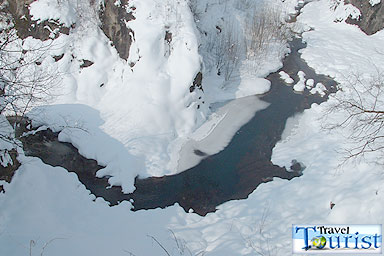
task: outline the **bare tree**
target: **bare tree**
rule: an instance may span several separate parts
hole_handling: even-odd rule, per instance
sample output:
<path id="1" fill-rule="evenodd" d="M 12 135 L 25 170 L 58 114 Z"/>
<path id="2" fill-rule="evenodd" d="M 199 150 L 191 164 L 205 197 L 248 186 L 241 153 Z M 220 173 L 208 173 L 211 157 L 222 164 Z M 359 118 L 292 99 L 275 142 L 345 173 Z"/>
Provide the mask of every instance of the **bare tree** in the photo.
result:
<path id="1" fill-rule="evenodd" d="M 287 40 L 292 36 L 291 26 L 286 23 L 284 19 L 284 12 L 270 3 L 258 5 L 251 1 L 247 0 L 237 1 L 237 8 L 249 14 L 245 18 L 239 17 L 232 17 L 228 15 L 222 18 L 220 22 L 215 26 L 215 31 L 208 32 L 202 31 L 202 36 L 207 38 L 202 47 L 203 54 L 209 69 L 216 69 L 218 75 L 223 76 L 226 81 L 230 80 L 237 71 L 244 60 L 247 60 L 246 64 L 251 66 L 247 69 L 256 72 L 258 65 L 264 61 L 269 52 L 272 43 L 277 43 L 285 48 Z M 190 7 L 193 13 L 198 13 L 197 2 L 194 0 L 190 3 Z"/>
<path id="2" fill-rule="evenodd" d="M 217 75 L 223 75 L 226 82 L 232 77 L 233 73 L 239 66 L 242 54 L 242 50 L 243 48 L 242 44 L 243 40 L 240 39 L 239 30 L 235 25 L 235 20 L 228 20 L 221 26 L 217 26 L 217 33 L 209 37 L 206 49 L 210 52 L 213 57 L 214 61 L 214 65 L 217 71 Z"/>
<path id="3" fill-rule="evenodd" d="M 284 44 L 291 38 L 292 34 L 291 30 L 287 24 L 284 20 L 283 14 L 282 10 L 267 4 L 262 5 L 254 8 L 250 15 L 247 16 L 245 22 L 245 40 L 247 56 L 247 59 L 258 59 L 262 58 L 268 54 L 268 48 L 272 42 L 276 42 Z"/>
<path id="4" fill-rule="evenodd" d="M 342 89 L 343 93 L 339 93 L 333 96 L 336 100 L 327 110 L 327 116 L 339 113 L 343 113 L 344 119 L 338 122 L 334 122 L 324 125 L 324 128 L 329 130 L 342 128 L 348 131 L 343 133 L 347 136 L 349 146 L 342 150 L 344 157 L 343 163 L 349 160 L 357 160 L 366 159 L 367 154 L 375 152 L 380 155 L 373 160 L 384 165 L 384 83 L 383 72 L 376 68 L 377 72 L 375 76 L 365 76 L 361 74 L 354 74 L 347 78 L 347 82 L 343 85 Z"/>
<path id="5" fill-rule="evenodd" d="M 52 243 L 57 240 L 62 240 L 67 238 L 61 238 L 57 237 L 59 238 L 54 238 L 45 243 L 44 244 L 41 249 L 40 256 L 43 256 L 46 248 Z M 33 256 L 32 252 L 32 248 L 36 246 L 36 241 L 34 240 L 30 240 L 29 247 L 29 256 Z"/>
<path id="6" fill-rule="evenodd" d="M 175 247 L 168 249 L 157 239 L 153 236 L 149 235 L 146 235 L 150 238 L 160 247 L 164 254 L 170 256 L 172 255 L 177 256 L 175 255 L 182 256 L 186 255 L 191 256 L 204 256 L 206 252 L 205 250 L 202 250 L 196 253 L 197 254 L 192 253 L 190 249 L 188 248 L 187 243 L 186 241 L 177 237 L 175 233 L 171 230 L 169 230 L 172 235 L 172 239 L 173 239 L 175 243 Z"/>
<path id="7" fill-rule="evenodd" d="M 45 67 L 41 67 L 44 55 L 50 46 L 39 46 L 35 48 L 23 45 L 16 36 L 16 31 L 12 29 L 10 30 L 0 30 L 0 96 L 1 100 L 0 109 L 0 114 L 11 114 L 19 116 L 23 116 L 35 102 L 40 101 L 49 96 L 49 89 L 56 84 L 58 77 L 55 71 L 49 70 Z"/>
<path id="8" fill-rule="evenodd" d="M 17 36 L 17 32 L 13 26 L 12 18 L 3 12 L 0 15 L 0 116 L 0 140 L 13 144 L 16 147 L 21 145 L 14 130 L 10 126 L 6 116 L 12 116 L 14 128 L 22 122 L 25 126 L 29 126 L 25 119 L 25 115 L 31 108 L 37 104 L 45 103 L 52 97 L 51 88 L 58 85 L 61 77 L 58 70 L 50 62 L 46 62 L 46 57 L 51 58 L 48 54 L 53 46 L 51 41 L 42 42 L 38 40 L 22 40 Z M 4 149 L 1 149 L 2 154 Z"/>
<path id="9" fill-rule="evenodd" d="M 342 0 L 331 0 L 329 1 L 330 9 L 334 11 L 342 2 Z"/>
<path id="10" fill-rule="evenodd" d="M 266 256 L 274 256 L 281 255 L 280 250 L 273 242 L 273 237 L 268 230 L 269 229 L 270 221 L 268 218 L 270 218 L 270 207 L 268 203 L 263 210 L 262 214 L 259 220 L 251 223 L 252 235 L 245 235 L 239 230 L 237 231 L 240 235 L 245 244 L 245 248 L 246 247 L 252 250 L 255 255 Z"/>

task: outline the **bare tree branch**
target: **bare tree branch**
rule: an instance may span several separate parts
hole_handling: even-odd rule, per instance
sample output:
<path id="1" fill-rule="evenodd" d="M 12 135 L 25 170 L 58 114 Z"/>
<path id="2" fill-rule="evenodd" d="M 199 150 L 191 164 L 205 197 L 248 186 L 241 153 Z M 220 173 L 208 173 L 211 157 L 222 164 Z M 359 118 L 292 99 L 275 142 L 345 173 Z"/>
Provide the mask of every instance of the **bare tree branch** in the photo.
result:
<path id="1" fill-rule="evenodd" d="M 149 237 L 159 245 L 165 253 L 169 256 L 171 256 L 164 246 L 154 237 L 150 235 L 146 235 Z"/>
<path id="2" fill-rule="evenodd" d="M 343 164 L 350 160 L 357 160 L 366 159 L 365 154 L 376 152 L 383 161 L 384 149 L 384 84 L 383 73 L 376 67 L 376 74 L 368 77 L 361 74 L 353 74 L 344 80 L 348 81 L 342 87 L 343 92 L 334 95 L 335 103 L 328 107 L 326 113 L 326 117 L 338 113 L 344 113 L 344 119 L 330 123 L 328 122 L 322 127 L 327 130 L 340 129 L 349 132 L 343 133 L 351 146 L 346 147 L 342 152 L 344 156 Z"/>

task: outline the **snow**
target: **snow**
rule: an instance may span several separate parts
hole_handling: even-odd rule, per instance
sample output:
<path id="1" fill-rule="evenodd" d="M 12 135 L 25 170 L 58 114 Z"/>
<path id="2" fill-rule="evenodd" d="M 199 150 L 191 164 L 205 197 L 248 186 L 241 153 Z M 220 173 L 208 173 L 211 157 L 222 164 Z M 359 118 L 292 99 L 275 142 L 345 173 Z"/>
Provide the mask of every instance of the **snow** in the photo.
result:
<path id="1" fill-rule="evenodd" d="M 114 168 L 107 167 L 99 174 L 115 176 L 109 180 L 114 184 L 121 184 L 128 192 L 133 190 L 133 177 L 138 176 L 160 176 L 174 173 L 169 164 L 179 153 L 170 145 L 180 138 L 184 138 L 200 126 L 209 114 L 208 103 L 204 104 L 204 94 L 198 89 L 190 93 L 189 88 L 201 67 L 201 58 L 197 51 L 198 45 L 194 22 L 186 1 L 176 3 L 148 0 L 144 1 L 130 1 L 130 5 L 136 7 L 135 19 L 128 24 L 135 34 L 130 56 L 127 62 L 120 60 L 117 53 L 94 20 L 85 17 L 77 19 L 77 25 L 68 36 L 62 34 L 57 41 L 61 47 L 53 52 L 52 56 L 64 53 L 64 57 L 56 64 L 64 76 L 61 87 L 52 93 L 59 96 L 50 104 L 72 104 L 70 111 L 81 113 L 85 117 L 89 111 L 81 105 L 87 105 L 98 113 L 90 116 L 86 122 L 91 123 L 103 123 L 97 127 L 90 125 L 98 131 L 94 134 L 103 134 L 103 138 L 113 139 L 116 143 L 112 143 L 108 149 L 111 155 L 127 154 L 129 163 L 140 163 L 144 160 L 144 166 L 133 164 L 131 169 L 126 168 L 127 162 L 119 161 L 121 166 Z M 94 156 L 98 162 L 106 164 L 112 162 L 112 158 L 105 159 L 103 147 L 86 147 L 86 141 L 102 141 L 85 134 L 86 139 L 79 139 L 80 135 L 75 132 L 66 134 L 65 140 L 82 147 L 82 153 L 88 156 Z M 65 113 L 59 113 L 54 117 L 54 112 L 59 109 L 50 108 L 51 119 L 60 119 L 60 115 L 65 114 L 68 122 L 77 122 L 75 116 Z M 166 27 L 173 33 L 171 45 L 166 45 L 164 38 Z M 85 14 L 91 15 L 94 8 L 83 3 L 81 7 Z M 78 68 L 84 59 L 94 62 L 92 66 L 82 69 Z M 245 93 L 256 90 L 246 87 Z M 165 54 L 168 47 L 172 49 L 169 55 Z M 128 66 L 131 62 L 136 63 L 134 67 Z M 49 120 L 44 120 L 52 125 L 56 124 Z M 39 16 L 42 20 L 47 17 Z M 38 9 L 36 5 L 31 9 Z"/>
<path id="2" fill-rule="evenodd" d="M 306 87 L 309 89 L 313 87 L 315 82 L 314 81 L 313 79 L 307 79 L 306 82 Z"/>
<path id="3" fill-rule="evenodd" d="M 290 84 L 291 84 L 295 81 L 284 71 L 280 71 L 279 74 L 281 79 L 285 81 L 285 83 Z"/>
<path id="4" fill-rule="evenodd" d="M 10 184 L 3 182 L 5 193 L 0 193 L 0 255 L 28 255 L 31 248 L 34 256 L 44 251 L 45 255 L 126 255 L 130 252 L 136 255 L 159 255 L 165 252 L 148 235 L 155 237 L 173 255 L 182 255 L 169 229 L 173 231 L 179 242 L 195 255 L 205 251 L 207 255 L 291 255 L 291 228 L 293 223 L 351 223 L 372 224 L 383 223 L 384 200 L 382 166 L 367 162 L 349 163 L 339 167 L 341 156 L 337 153 L 347 145 L 343 135 L 350 131 L 322 130 L 323 123 L 344 119 L 345 112 L 323 118 L 325 110 L 336 101 L 332 96 L 329 101 L 320 105 L 316 104 L 301 114 L 289 119 L 281 140 L 273 150 L 272 160 L 274 164 L 288 167 L 293 159 L 304 163 L 306 167 L 302 176 L 289 181 L 277 178 L 271 182 L 262 184 L 245 200 L 227 202 L 205 217 L 185 212 L 177 205 L 165 209 L 131 212 L 129 201 L 110 208 L 103 199 L 92 196 L 77 179 L 76 175 L 58 167 L 47 166 L 38 159 L 20 156 L 22 164 Z M 204 84 L 212 84 L 214 89 L 204 88 L 206 95 L 198 91 L 190 94 L 188 90 L 191 80 L 200 68 L 195 30 L 182 2 L 180 9 L 183 17 L 168 18 L 168 23 L 175 25 L 175 19 L 184 20 L 177 27 L 180 37 L 174 37 L 173 46 L 177 56 L 166 59 L 163 54 L 164 19 L 161 7 L 165 7 L 162 1 L 132 1 L 137 8 L 137 20 L 132 25 L 136 30 L 136 39 L 132 51 L 140 49 L 141 58 L 132 71 L 117 55 L 101 32 L 90 31 L 85 41 L 66 36 L 60 37 L 65 43 L 66 56 L 58 63 L 62 68 L 67 67 L 72 71 L 64 80 L 63 91 L 68 92 L 57 101 L 66 105 L 40 107 L 30 114 L 37 124 L 48 125 L 60 133 L 60 140 L 71 142 L 84 154 L 107 166 L 99 175 L 110 174 L 115 177 L 109 182 L 122 185 L 125 191 L 133 190 L 132 179 L 136 173 L 143 175 L 159 175 L 176 171 L 181 145 L 186 144 L 184 150 L 201 147 L 214 153 L 226 144 L 210 145 L 222 130 L 223 122 L 244 123 L 256 110 L 266 107 L 253 96 L 234 101 L 210 111 L 207 107 L 193 108 L 201 95 L 209 103 L 237 98 L 238 90 L 226 85 L 217 76 L 204 77 Z M 336 13 L 330 10 L 328 0 L 312 1 L 304 7 L 298 19 L 303 26 L 313 28 L 302 35 L 308 46 L 302 50 L 302 57 L 316 72 L 332 76 L 344 88 L 349 76 L 356 72 L 368 77 L 376 71 L 375 67 L 384 67 L 384 60 L 380 51 L 384 42 L 384 31 L 368 37 L 356 27 L 342 22 L 334 23 L 339 17 L 349 15 L 350 9 L 341 6 Z M 242 95 L 267 90 L 267 82 L 252 77 L 245 81 L 240 73 L 236 83 L 243 89 Z M 80 71 L 74 67 L 79 63 L 70 59 L 71 50 L 78 60 L 85 58 L 95 61 L 94 65 Z M 312 90 L 322 90 L 322 85 L 305 79 L 305 74 L 300 73 L 300 86 L 315 86 Z M 249 107 L 240 119 L 234 114 L 242 101 Z M 223 140 L 228 141 L 235 130 L 234 126 L 227 130 Z M 135 170 L 128 173 L 121 167 L 134 166 Z M 335 207 L 330 210 L 329 203 L 334 201 Z M 344 91 L 340 90 L 336 95 L 343 97 Z M 297 1 L 285 1 L 289 6 Z M 183 163 L 186 168 L 194 163 Z M 138 57 L 133 53 L 130 58 Z M 106 84 L 99 88 L 101 82 Z"/>
<path id="5" fill-rule="evenodd" d="M 32 20 L 36 20 L 40 22 L 46 20 L 59 20 L 59 22 L 63 24 L 67 27 L 69 27 L 76 22 L 77 18 L 76 7 L 76 2 L 73 0 L 59 0 L 55 1 L 47 0 L 37 0 L 30 5 L 30 13 L 32 17 Z"/>
<path id="6" fill-rule="evenodd" d="M 224 149 L 229 143 L 238 130 L 253 117 L 256 112 L 266 108 L 269 104 L 260 100 L 255 96 L 250 96 L 231 101 L 218 109 L 217 109 L 204 124 L 191 135 L 189 140 L 182 146 L 177 169 L 181 171 L 188 169 L 198 164 L 205 156 L 200 156 L 194 153 L 196 149 L 208 155 L 212 155 L 217 153 Z"/>
<path id="7" fill-rule="evenodd" d="M 120 255 L 126 255 L 125 250 L 136 254 L 153 255 L 161 252 L 161 248 L 148 237 L 148 234 L 158 239 L 163 244 L 168 247 L 175 246 L 167 229 L 172 221 L 169 216 L 176 215 L 184 210 L 176 206 L 165 209 L 161 209 L 150 211 L 130 212 L 131 206 L 129 202 L 123 202 L 119 206 L 110 208 L 103 199 L 92 196 L 78 180 L 76 174 L 68 173 L 65 169 L 58 167 L 52 167 L 44 164 L 37 158 L 24 158 L 23 165 L 16 174 L 11 184 L 5 184 L 6 194 L 0 194 L 0 201 L 1 207 L 0 211 L 2 231 L 0 235 L 0 255 L 21 255 L 28 254 L 31 248 L 33 255 L 39 255 L 44 251 L 44 255 L 52 254 L 57 255 L 103 255 L 107 254 Z M 157 218 L 152 218 L 155 214 Z M 25 191 L 26 187 L 29 192 Z"/>
<path id="8" fill-rule="evenodd" d="M 303 33 L 303 39 L 307 42 L 307 47 L 302 50 L 302 56 L 309 65 L 315 69 L 317 73 L 326 74 L 334 78 L 338 81 L 345 81 L 348 76 L 353 72 L 359 71 L 359 73 L 372 73 L 374 64 L 379 67 L 384 62 L 379 53 L 383 42 L 383 31 L 380 31 L 370 37 L 366 36 L 358 27 L 341 22 L 335 23 L 334 21 L 336 14 L 330 10 L 325 2 L 321 1 L 317 3 L 311 3 L 304 7 L 303 12 L 298 18 L 299 22 L 304 23 L 313 28 L 313 30 Z M 318 10 L 313 10 L 315 5 Z M 349 15 L 347 11 L 344 15 Z"/>
<path id="9" fill-rule="evenodd" d="M 270 82 L 262 77 L 282 67 L 281 59 L 287 51 L 287 46 L 274 43 L 270 48 L 270 54 L 259 64 L 242 63 L 243 68 L 228 81 L 209 71 L 206 58 L 202 59 L 198 44 L 205 43 L 201 37 L 189 8 L 187 1 L 162 1 L 150 0 L 129 2 L 129 7 L 135 7 L 135 19 L 126 23 L 135 33 L 127 62 L 119 59 L 118 54 L 92 18 L 93 7 L 86 4 L 75 5 L 70 1 L 65 1 L 65 5 L 77 7 L 84 15 L 80 17 L 65 14 L 65 9 L 49 12 L 52 18 L 37 11 L 48 1 L 40 0 L 35 2 L 31 9 L 35 19 L 72 18 L 68 23 L 76 21 L 76 25 L 69 35 L 62 35 L 54 41 L 61 46 L 52 50 L 51 55 L 55 56 L 65 53 L 64 57 L 55 64 L 65 75 L 61 87 L 52 93 L 59 96 L 49 104 L 72 104 L 71 111 L 87 115 L 88 110 L 79 106 L 86 105 L 99 112 L 93 116 L 95 121 L 88 119 L 89 123 L 103 123 L 88 129 L 96 130 L 95 134 L 103 133 L 102 139 L 109 137 L 122 144 L 112 143 L 108 149 L 112 154 L 120 155 L 122 151 L 129 156 L 127 162 L 139 163 L 129 170 L 124 167 L 105 168 L 99 175 L 111 175 L 110 183 L 122 185 L 126 192 L 133 190 L 132 178 L 138 175 L 143 177 L 168 175 L 176 173 L 182 145 L 186 145 L 192 135 L 215 113 L 209 107 L 217 102 L 227 101 L 230 106 L 236 106 L 229 101 L 257 94 L 265 94 L 270 88 Z M 222 16 L 236 10 L 239 15 L 245 12 L 236 8 L 237 2 L 231 1 L 222 5 L 227 6 L 227 11 L 214 5 L 210 6 L 204 18 L 197 23 L 199 29 L 212 29 L 212 25 L 221 20 Z M 82 148 L 81 152 L 88 156 L 93 156 L 100 163 L 106 164 L 112 162 L 112 158 L 107 159 L 103 155 L 103 147 L 87 147 L 85 140 L 82 144 L 75 132 L 70 132 L 62 139 Z M 190 93 L 189 89 L 198 71 L 203 71 L 203 91 L 197 89 Z M 290 14 L 294 9 L 295 1 L 287 1 L 285 11 Z M 88 68 L 78 69 L 83 60 L 91 60 L 94 64 Z M 165 31 L 172 33 L 172 40 L 169 46 L 164 39 Z M 240 127 L 249 117 L 236 119 L 239 122 L 232 127 Z M 67 122 L 77 122 L 73 115 L 65 113 Z M 55 109 L 50 109 L 52 120 L 57 120 L 64 113 L 57 113 L 57 117 L 53 117 Z M 219 143 L 223 147 L 230 138 L 225 135 Z M 39 120 L 39 123 L 51 126 L 55 122 Z M 57 3 L 49 3 L 51 8 L 56 8 Z M 257 67 L 257 72 L 251 72 L 250 67 Z M 255 110 L 251 107 L 246 113 L 251 113 Z M 87 136 L 87 140 L 100 141 Z M 201 8 L 205 8 L 205 3 L 199 3 Z M 132 68 L 128 63 L 136 63 Z M 282 4 L 275 0 L 274 5 Z"/>
<path id="10" fill-rule="evenodd" d="M 336 8 L 334 12 L 334 21 L 340 22 L 343 21 L 345 21 L 349 16 L 350 18 L 358 20 L 361 15 L 361 13 L 359 9 L 353 5 L 351 4 L 344 4 L 344 2 L 341 2 Z"/>
<path id="11" fill-rule="evenodd" d="M 258 95 L 263 94 L 269 91 L 270 89 L 271 84 L 268 80 L 261 78 L 255 78 L 251 79 L 243 78 L 240 83 L 236 92 L 236 98 L 240 98 L 258 94 Z"/>
<path id="12" fill-rule="evenodd" d="M 297 76 L 298 74 L 299 80 L 293 87 L 294 90 L 298 92 L 300 92 L 304 91 L 305 87 L 306 80 L 305 75 L 306 74 L 302 71 L 298 71 Z"/>
<path id="13" fill-rule="evenodd" d="M 48 127 L 55 132 L 60 132 L 58 137 L 59 141 L 70 143 L 78 149 L 80 154 L 87 158 L 96 160 L 98 164 L 105 167 L 97 172 L 97 177 L 102 177 L 106 175 L 113 176 L 108 180 L 111 185 L 122 186 L 123 192 L 130 192 L 134 190 L 134 180 L 137 174 L 145 175 L 144 157 L 132 155 L 126 147 L 120 142 L 104 132 L 101 128 L 104 123 L 100 116 L 100 113 L 94 109 L 85 105 L 75 104 L 71 105 L 67 104 L 61 104 L 36 108 L 27 115 L 32 119 L 34 127 L 44 126 Z"/>
<path id="14" fill-rule="evenodd" d="M 381 0 L 369 0 L 369 1 L 371 5 L 371 6 L 375 6 L 376 4 L 380 4 L 381 2 Z"/>
<path id="15" fill-rule="evenodd" d="M 325 91 L 327 90 L 325 86 L 321 83 L 317 83 L 315 87 L 310 90 L 311 95 L 312 94 L 316 94 L 317 93 L 321 95 L 319 96 L 325 96 Z"/>
<path id="16" fill-rule="evenodd" d="M 116 0 L 114 4 L 115 6 L 120 7 L 121 5 L 121 1 L 120 0 Z"/>

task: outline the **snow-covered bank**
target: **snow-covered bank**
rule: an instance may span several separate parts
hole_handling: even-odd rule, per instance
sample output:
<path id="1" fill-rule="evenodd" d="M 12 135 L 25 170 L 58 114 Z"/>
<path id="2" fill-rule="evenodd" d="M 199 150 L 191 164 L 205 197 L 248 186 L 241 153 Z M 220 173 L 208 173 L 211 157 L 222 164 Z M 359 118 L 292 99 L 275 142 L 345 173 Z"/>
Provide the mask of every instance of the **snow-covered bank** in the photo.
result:
<path id="1" fill-rule="evenodd" d="M 153 236 L 169 249 L 175 246 L 168 228 L 171 221 L 170 216 L 176 216 L 184 210 L 177 206 L 159 210 L 135 212 L 130 211 L 131 206 L 129 202 L 123 202 L 117 207 L 110 208 L 103 199 L 94 197 L 79 182 L 76 175 L 69 173 L 64 169 L 59 167 L 53 167 L 43 164 L 38 158 L 23 158 L 23 164 L 16 174 L 11 184 L 5 184 L 6 194 L 0 193 L 0 214 L 1 218 L 0 237 L 0 254 L 9 256 L 24 255 L 87 255 L 127 255 L 127 251 L 139 255 L 160 255 L 163 250 L 148 236 Z"/>
<path id="2" fill-rule="evenodd" d="M 98 164 L 105 167 L 97 172 L 97 177 L 102 177 L 106 175 L 113 176 L 108 180 L 111 185 L 121 186 L 124 192 L 128 193 L 134 190 L 134 180 L 137 174 L 145 173 L 145 165 L 143 157 L 131 154 L 123 144 L 101 129 L 104 123 L 98 111 L 88 106 L 79 104 L 57 104 L 55 105 L 47 106 L 36 108 L 27 115 L 33 122 L 36 127 L 43 126 L 48 127 L 55 132 L 60 132 L 58 138 L 61 142 L 69 142 L 78 149 L 80 154 L 87 158 L 97 160 Z"/>
<path id="3" fill-rule="evenodd" d="M 324 119 L 325 110 L 335 102 L 332 97 L 328 102 L 319 105 L 315 104 L 301 115 L 290 119 L 283 135 L 283 139 L 274 149 L 272 159 L 275 164 L 289 167 L 293 158 L 307 165 L 303 176 L 290 181 L 276 179 L 272 182 L 259 186 L 246 201 L 229 202 L 222 205 L 216 213 L 209 214 L 204 220 L 197 220 L 189 224 L 204 238 L 196 240 L 210 242 L 211 255 L 291 255 L 291 233 L 292 223 L 331 223 L 335 224 L 346 223 L 366 223 L 379 224 L 384 223 L 383 212 L 383 182 L 382 167 L 372 163 L 361 162 L 357 164 L 350 163 L 339 167 L 341 156 L 336 153 L 346 144 L 344 136 L 350 131 L 325 130 L 321 129 L 325 122 L 343 120 L 344 112 Z M 335 13 L 330 9 L 328 0 L 312 1 L 304 8 L 297 20 L 312 29 L 302 35 L 308 46 L 302 50 L 303 57 L 317 72 L 333 76 L 343 86 L 344 78 L 353 72 L 361 73 L 366 76 L 375 75 L 377 71 L 371 64 L 383 67 L 383 59 L 380 50 L 384 44 L 382 31 L 372 36 L 367 36 L 356 27 L 340 22 L 335 23 Z M 181 228 L 180 234 L 189 239 L 193 239 L 191 231 Z M 335 204 L 331 210 L 331 203 Z"/>

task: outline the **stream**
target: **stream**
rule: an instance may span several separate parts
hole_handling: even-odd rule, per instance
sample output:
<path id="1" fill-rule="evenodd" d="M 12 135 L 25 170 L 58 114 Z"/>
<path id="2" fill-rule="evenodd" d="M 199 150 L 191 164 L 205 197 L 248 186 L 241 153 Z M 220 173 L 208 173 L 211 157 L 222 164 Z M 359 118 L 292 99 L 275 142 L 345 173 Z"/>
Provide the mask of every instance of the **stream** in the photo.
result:
<path id="1" fill-rule="evenodd" d="M 298 50 L 306 47 L 299 37 L 290 42 L 291 52 L 283 61 L 283 68 L 269 75 L 267 79 L 271 81 L 271 90 L 258 98 L 271 104 L 268 107 L 256 113 L 248 123 L 241 127 L 225 149 L 216 154 L 208 156 L 194 167 L 175 175 L 142 179 L 136 178 L 135 183 L 136 190 L 130 194 L 124 194 L 118 186 L 109 187 L 108 177 L 96 178 L 96 172 L 103 167 L 98 165 L 95 160 L 85 158 L 79 154 L 77 149 L 68 143 L 58 142 L 58 134 L 48 129 L 22 139 L 26 155 L 40 157 L 44 163 L 54 166 L 62 166 L 70 172 L 75 172 L 80 180 L 91 193 L 98 197 L 102 197 L 112 205 L 116 205 L 125 200 L 133 201 L 134 210 L 159 208 L 164 208 L 177 203 L 187 211 L 192 208 L 195 213 L 202 215 L 215 211 L 217 206 L 230 200 L 245 199 L 262 183 L 273 181 L 273 176 L 289 180 L 302 175 L 303 167 L 298 163 L 292 166 L 290 170 L 274 165 L 271 161 L 272 149 L 281 138 L 287 119 L 310 108 L 311 104 L 323 102 L 328 98 L 310 94 L 307 90 L 302 93 L 293 92 L 293 88 L 280 79 L 279 71 L 283 70 L 294 79 L 296 84 L 299 80 L 297 74 L 300 70 L 305 72 L 307 78 L 313 78 L 316 83 L 321 82 L 327 87 L 329 93 L 336 91 L 336 84 L 330 77 L 319 75 L 302 60 Z"/>

